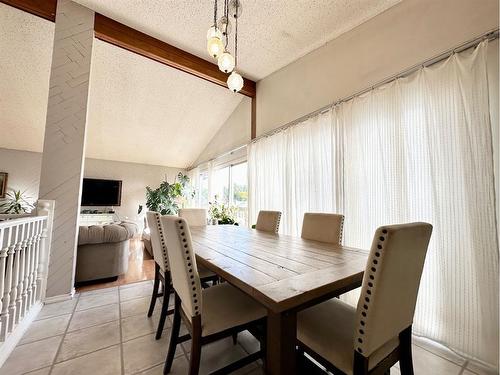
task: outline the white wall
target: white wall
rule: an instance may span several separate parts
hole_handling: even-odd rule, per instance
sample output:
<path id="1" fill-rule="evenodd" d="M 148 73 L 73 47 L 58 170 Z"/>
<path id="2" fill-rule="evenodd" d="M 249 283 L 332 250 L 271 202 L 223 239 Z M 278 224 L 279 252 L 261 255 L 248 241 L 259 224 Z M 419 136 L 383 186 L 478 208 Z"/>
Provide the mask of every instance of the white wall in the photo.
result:
<path id="1" fill-rule="evenodd" d="M 0 148 L 0 172 L 8 172 L 8 189 L 20 190 L 26 193 L 26 196 L 32 198 L 28 200 L 33 202 L 37 200 L 40 181 L 41 161 L 41 153 Z"/>
<path id="2" fill-rule="evenodd" d="M 276 72 L 257 83 L 257 134 L 259 135 L 278 127 L 335 101 L 353 94 L 367 87 L 492 29 L 498 27 L 498 0 L 405 0 L 356 28 L 344 34 L 300 59 Z"/>
<path id="3" fill-rule="evenodd" d="M 215 158 L 222 154 L 233 150 L 240 146 L 247 144 L 250 140 L 251 136 L 251 99 L 247 97 L 244 97 L 241 102 L 232 113 L 206 147 L 201 153 L 193 165 L 196 166 Z"/>
<path id="4" fill-rule="evenodd" d="M 145 187 L 149 185 L 155 189 L 166 176 L 169 182 L 174 180 L 180 169 L 160 166 L 102 160 L 86 158 L 85 162 L 84 177 L 106 178 L 122 180 L 122 205 L 114 209 L 121 219 L 135 220 L 141 226 L 143 215 L 136 214 L 139 204 L 144 205 L 143 214 L 146 210 L 145 203 Z M 41 161 L 41 153 L 0 148 L 0 172 L 8 172 L 8 188 L 25 191 L 34 201 L 38 196 L 38 191 L 40 179 Z"/>
<path id="5" fill-rule="evenodd" d="M 84 176 L 87 177 L 122 180 L 122 189 L 121 206 L 113 208 L 122 220 L 126 219 L 136 221 L 142 227 L 142 219 L 147 209 L 145 205 L 145 187 L 150 186 L 155 189 L 166 177 L 170 183 L 174 180 L 180 169 L 167 167 L 141 164 L 91 159 L 87 158 L 85 161 Z M 138 206 L 143 204 L 143 210 L 141 215 L 137 215 Z"/>

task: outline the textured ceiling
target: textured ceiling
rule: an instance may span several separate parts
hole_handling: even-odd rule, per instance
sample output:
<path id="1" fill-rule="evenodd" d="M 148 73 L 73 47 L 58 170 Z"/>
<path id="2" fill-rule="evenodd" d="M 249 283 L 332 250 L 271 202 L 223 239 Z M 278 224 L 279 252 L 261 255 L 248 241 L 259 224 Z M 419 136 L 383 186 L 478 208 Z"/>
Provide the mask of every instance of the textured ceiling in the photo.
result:
<path id="1" fill-rule="evenodd" d="M 239 30 L 238 47 L 240 69 L 250 78 L 259 80 L 327 42 L 396 4 L 399 0 L 242 0 L 243 13 L 238 26 Z M 213 15 L 213 0 L 142 0 L 75 0 L 78 2 L 107 16 L 199 56 L 208 60 L 206 49 L 206 32 L 211 24 Z M 223 0 L 219 0 L 218 4 L 222 11 Z"/>
<path id="2" fill-rule="evenodd" d="M 96 39 L 92 66 L 91 85 L 86 152 L 89 157 L 123 161 L 183 167 L 191 165 L 241 100 L 241 96 L 232 94 L 228 90 L 97 40 Z M 243 14 L 240 25 L 239 61 L 243 72 L 253 79 L 260 79 L 388 8 L 401 0 L 311 0 L 285 1 L 243 0 Z M 52 23 L 0 3 L 0 147 L 34 151 L 42 151 L 54 27 Z M 205 36 L 212 16 L 212 1 L 204 0 L 76 0 L 80 3 L 117 20 L 207 59 Z"/>
<path id="3" fill-rule="evenodd" d="M 241 100 L 242 96 L 221 87 L 98 40 L 94 40 L 94 51 L 91 78 L 91 88 L 89 102 L 86 156 L 94 158 L 181 167 L 187 167 L 193 162 Z"/>
<path id="4" fill-rule="evenodd" d="M 46 115 L 49 83 L 49 75 L 52 51 L 54 24 L 50 22 L 0 3 L 0 147 L 34 151 L 41 151 L 43 144 L 43 138 Z"/>

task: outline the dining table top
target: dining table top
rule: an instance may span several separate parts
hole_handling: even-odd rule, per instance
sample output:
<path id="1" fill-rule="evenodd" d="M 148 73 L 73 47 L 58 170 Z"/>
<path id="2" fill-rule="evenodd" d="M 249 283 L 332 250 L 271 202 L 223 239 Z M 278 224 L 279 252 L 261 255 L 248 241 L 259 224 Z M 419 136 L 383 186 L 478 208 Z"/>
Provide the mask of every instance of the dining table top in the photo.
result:
<path id="1" fill-rule="evenodd" d="M 291 236 L 260 231 L 233 225 L 215 225 L 191 228 L 192 241 L 198 264 L 211 270 L 258 301 L 270 310 L 277 313 L 294 309 L 298 310 L 322 299 L 341 294 L 361 284 L 368 255 L 368 251 L 340 245 L 324 243 Z"/>

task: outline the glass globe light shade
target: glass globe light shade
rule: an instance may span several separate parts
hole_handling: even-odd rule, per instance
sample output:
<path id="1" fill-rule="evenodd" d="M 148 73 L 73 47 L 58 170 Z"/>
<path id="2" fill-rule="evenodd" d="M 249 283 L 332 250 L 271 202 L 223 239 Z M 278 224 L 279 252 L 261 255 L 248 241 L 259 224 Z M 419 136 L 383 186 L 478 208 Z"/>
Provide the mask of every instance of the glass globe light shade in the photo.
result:
<path id="1" fill-rule="evenodd" d="M 219 56 L 218 61 L 218 66 L 221 71 L 225 73 L 229 73 L 234 69 L 235 65 L 235 60 L 233 56 L 228 52 L 226 51 Z"/>
<path id="2" fill-rule="evenodd" d="M 229 76 L 227 80 L 228 88 L 235 93 L 238 92 L 242 89 L 244 82 L 242 76 L 235 71 L 233 71 Z"/>
<path id="3" fill-rule="evenodd" d="M 242 12 L 242 4 L 240 0 L 231 0 L 229 3 L 229 14 L 231 17 L 238 18 L 241 16 Z"/>
<path id="4" fill-rule="evenodd" d="M 224 36 L 226 36 L 230 34 L 232 30 L 232 26 L 231 23 L 227 17 L 224 16 L 220 18 L 217 25 L 219 30 L 221 31 Z"/>
<path id="5" fill-rule="evenodd" d="M 218 58 L 220 54 L 221 55 L 224 50 L 224 45 L 221 39 L 215 36 L 208 39 L 207 44 L 207 48 L 209 55 L 213 57 L 214 58 Z"/>
<path id="6" fill-rule="evenodd" d="M 220 39 L 222 39 L 222 34 L 220 30 L 217 27 L 213 26 L 208 30 L 207 35 L 207 40 L 208 40 L 213 37 L 217 37 Z"/>

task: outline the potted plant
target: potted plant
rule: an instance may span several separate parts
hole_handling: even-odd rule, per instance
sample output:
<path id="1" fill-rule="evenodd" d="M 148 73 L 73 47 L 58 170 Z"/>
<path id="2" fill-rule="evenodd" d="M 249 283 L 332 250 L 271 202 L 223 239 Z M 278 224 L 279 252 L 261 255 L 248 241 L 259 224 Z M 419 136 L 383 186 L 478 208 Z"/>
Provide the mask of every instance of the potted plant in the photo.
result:
<path id="1" fill-rule="evenodd" d="M 212 222 L 215 222 L 220 225 L 224 224 L 237 225 L 236 218 L 236 210 L 237 210 L 236 206 L 232 206 L 227 204 L 217 202 L 217 196 L 215 196 L 214 202 L 209 202 L 209 208 L 208 212 Z"/>
<path id="2" fill-rule="evenodd" d="M 5 217 L 12 218 L 26 216 L 33 210 L 34 206 L 29 200 L 30 198 L 25 195 L 25 192 L 21 192 L 20 190 L 11 190 L 6 193 L 6 197 L 0 200 L 0 213 Z"/>
<path id="3" fill-rule="evenodd" d="M 189 177 L 181 172 L 180 171 L 174 182 L 170 183 L 166 180 L 162 182 L 158 188 L 154 189 L 148 186 L 146 188 L 146 205 L 148 210 L 158 212 L 162 215 L 172 215 L 177 214 L 179 207 L 184 204 L 188 197 L 192 198 L 195 195 L 189 185 L 190 180 Z M 139 214 L 142 209 L 140 205 Z"/>

